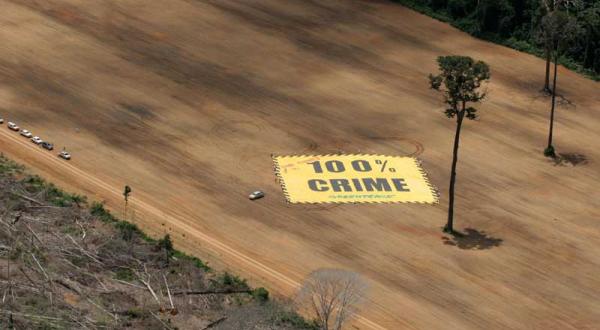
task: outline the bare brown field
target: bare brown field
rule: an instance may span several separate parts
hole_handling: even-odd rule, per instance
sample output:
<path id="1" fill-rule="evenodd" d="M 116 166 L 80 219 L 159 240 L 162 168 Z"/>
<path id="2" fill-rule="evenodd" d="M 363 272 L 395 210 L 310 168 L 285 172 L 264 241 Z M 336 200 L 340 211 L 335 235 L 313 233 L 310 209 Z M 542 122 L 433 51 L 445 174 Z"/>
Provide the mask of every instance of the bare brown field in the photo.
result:
<path id="1" fill-rule="evenodd" d="M 133 187 L 131 219 L 151 234 L 171 233 L 180 249 L 198 255 L 218 267 L 229 268 L 284 295 L 291 295 L 306 274 L 320 267 L 353 268 L 372 283 L 369 300 L 355 326 L 361 329 L 594 329 L 600 324 L 600 163 L 600 85 L 560 68 L 559 92 L 574 104 L 558 107 L 554 141 L 559 153 L 586 157 L 576 165 L 555 165 L 541 155 L 547 138 L 549 99 L 540 95 L 544 64 L 540 59 L 470 37 L 446 25 L 385 1 L 224 1 L 166 0 L 160 1 L 0 0 L 0 115 L 72 152 L 74 159 L 67 163 L 3 127 L 0 131 L 0 151 L 60 185 L 105 201 L 118 216 L 122 211 L 122 190 L 125 183 Z M 272 169 L 271 154 L 326 153 L 334 151 L 418 155 L 433 184 L 442 192 L 441 203 L 433 206 L 405 204 L 311 207 L 286 204 Z M 428 89 L 427 74 L 436 70 L 436 56 L 461 53 L 488 62 L 493 70 L 488 99 L 480 108 L 481 120 L 467 122 L 463 130 L 458 168 L 456 226 L 468 235 L 454 244 L 443 238 L 454 122 L 444 117 L 440 96 Z M 247 200 L 248 191 L 263 189 L 268 197 L 254 203 Z"/>

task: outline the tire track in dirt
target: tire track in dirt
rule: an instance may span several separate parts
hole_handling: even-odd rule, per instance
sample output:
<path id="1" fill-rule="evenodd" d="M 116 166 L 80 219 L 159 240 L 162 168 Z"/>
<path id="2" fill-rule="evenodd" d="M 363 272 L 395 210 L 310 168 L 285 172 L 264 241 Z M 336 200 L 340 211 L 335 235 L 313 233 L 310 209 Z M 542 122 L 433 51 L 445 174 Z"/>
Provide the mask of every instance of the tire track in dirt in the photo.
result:
<path id="1" fill-rule="evenodd" d="M 285 284 L 293 289 L 300 287 L 301 283 L 238 251 L 200 231 L 188 225 L 182 219 L 168 214 L 138 199 L 131 201 L 131 205 L 142 211 L 153 215 L 154 217 L 163 218 L 171 224 L 184 232 L 191 233 L 198 239 L 202 240 L 213 248 L 228 255 L 250 267 L 262 273 L 267 275 L 271 278 Z M 33 144 L 28 140 L 24 140 L 8 131 L 0 130 L 0 135 L 16 144 L 25 148 L 42 157 L 53 164 L 70 172 L 70 173 L 99 188 L 119 199 L 121 198 L 121 192 L 92 175 L 88 174 L 69 163 L 60 159 L 52 153 L 47 152 L 38 146 Z M 362 316 L 358 316 L 357 321 L 372 329 L 384 330 L 387 329 Z"/>
<path id="2" fill-rule="evenodd" d="M 369 139 L 377 141 L 390 141 L 403 142 L 412 145 L 415 149 L 414 151 L 409 153 L 405 152 L 403 156 L 406 157 L 416 157 L 420 155 L 424 152 L 425 149 L 423 145 L 419 142 L 415 140 L 401 137 L 393 136 L 376 136 L 372 137 L 369 137 Z"/>

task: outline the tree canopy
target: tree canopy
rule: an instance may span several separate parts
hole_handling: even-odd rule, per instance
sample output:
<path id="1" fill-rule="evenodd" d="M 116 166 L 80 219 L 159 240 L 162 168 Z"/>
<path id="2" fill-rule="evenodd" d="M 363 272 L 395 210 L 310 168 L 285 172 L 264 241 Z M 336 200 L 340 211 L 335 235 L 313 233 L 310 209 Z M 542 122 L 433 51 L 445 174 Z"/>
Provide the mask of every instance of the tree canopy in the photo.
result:
<path id="1" fill-rule="evenodd" d="M 553 11 L 568 11 L 578 28 L 577 33 L 570 45 L 562 53 L 561 63 L 569 67 L 586 73 L 594 79 L 600 80 L 600 1 L 596 0 L 395 0 L 395 1 L 416 9 L 436 18 L 444 20 L 461 29 L 478 37 L 507 45 L 519 50 L 542 55 L 545 41 L 539 37 L 543 18 Z"/>
<path id="2" fill-rule="evenodd" d="M 461 110 L 465 110 L 467 118 L 472 119 L 476 118 L 476 109 L 469 107 L 462 109 L 459 104 L 465 105 L 468 102 L 477 102 L 481 100 L 485 97 L 485 91 L 480 90 L 481 84 L 490 78 L 490 73 L 488 65 L 481 61 L 474 61 L 472 58 L 464 56 L 441 56 L 437 59 L 440 71 L 438 75 L 429 75 L 431 88 L 442 92 L 444 96 L 444 101 L 448 107 L 445 112 L 447 116 L 451 118 L 458 114 Z"/>

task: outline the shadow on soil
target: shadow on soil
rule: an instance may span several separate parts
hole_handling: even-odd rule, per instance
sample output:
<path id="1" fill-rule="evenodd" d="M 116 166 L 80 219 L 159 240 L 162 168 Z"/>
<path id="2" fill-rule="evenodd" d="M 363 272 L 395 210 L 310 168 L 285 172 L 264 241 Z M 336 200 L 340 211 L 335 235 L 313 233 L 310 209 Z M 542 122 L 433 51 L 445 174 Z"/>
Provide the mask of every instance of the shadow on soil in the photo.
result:
<path id="1" fill-rule="evenodd" d="M 557 93 L 556 96 L 556 103 L 559 107 L 575 109 L 576 108 L 576 104 L 570 99 L 563 95 Z M 539 93 L 535 98 L 536 100 L 540 98 L 551 98 L 552 95 L 551 92 L 546 91 L 542 90 L 543 91 L 539 91 Z"/>
<path id="2" fill-rule="evenodd" d="M 572 153 L 559 153 L 554 159 L 554 161 L 555 165 L 560 166 L 573 166 L 584 165 L 588 163 L 588 160 L 586 156 L 582 154 Z"/>
<path id="3" fill-rule="evenodd" d="M 468 250 L 482 250 L 489 249 L 500 246 L 502 244 L 503 240 L 499 238 L 495 238 L 490 236 L 483 231 L 479 231 L 475 229 L 470 228 L 466 228 L 463 232 L 456 231 L 451 237 L 442 237 L 444 244 L 459 247 L 457 248 Z"/>

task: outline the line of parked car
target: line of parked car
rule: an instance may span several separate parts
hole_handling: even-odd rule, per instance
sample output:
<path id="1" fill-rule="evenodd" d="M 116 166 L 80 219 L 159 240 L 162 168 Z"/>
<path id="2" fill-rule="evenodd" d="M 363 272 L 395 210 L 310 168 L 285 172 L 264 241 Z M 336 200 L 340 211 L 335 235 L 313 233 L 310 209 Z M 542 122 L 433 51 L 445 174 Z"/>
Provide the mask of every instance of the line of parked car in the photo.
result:
<path id="1" fill-rule="evenodd" d="M 30 139 L 34 143 L 40 146 L 45 149 L 50 150 L 54 150 L 54 145 L 48 141 L 44 141 L 38 136 L 34 136 L 30 131 L 21 128 L 13 122 L 8 122 L 7 125 L 8 129 L 18 132 L 20 135 Z M 65 149 L 58 154 L 58 156 L 66 160 L 71 160 L 71 155 Z M 0 124 L 4 124 L 4 119 L 0 117 Z"/>

